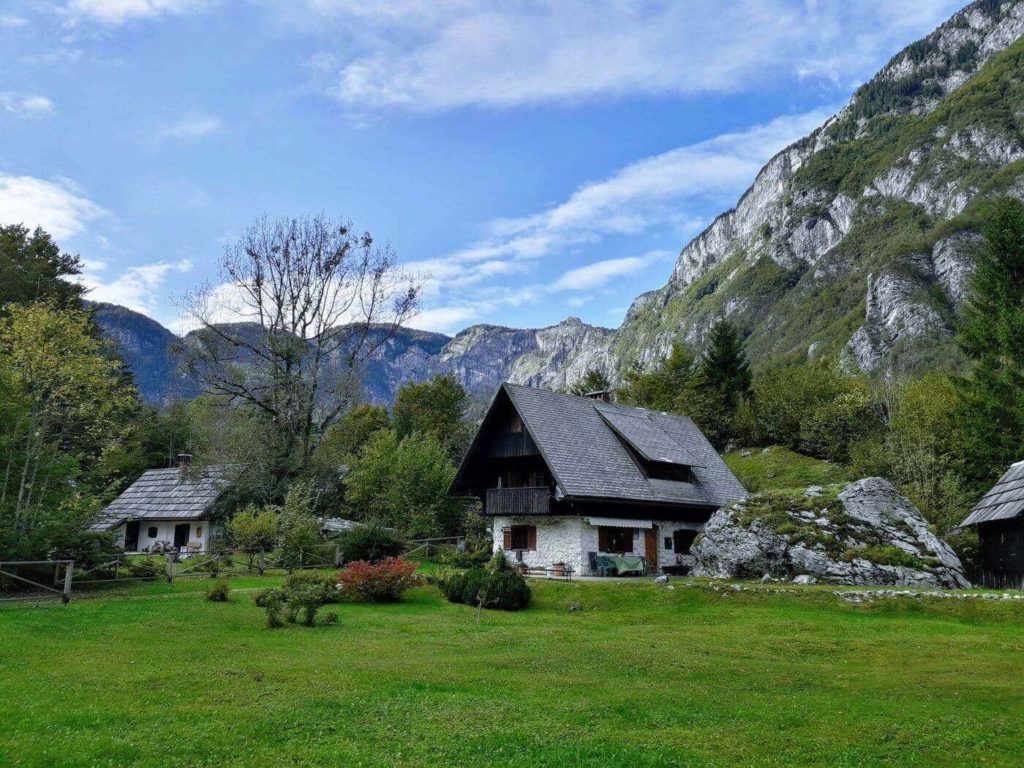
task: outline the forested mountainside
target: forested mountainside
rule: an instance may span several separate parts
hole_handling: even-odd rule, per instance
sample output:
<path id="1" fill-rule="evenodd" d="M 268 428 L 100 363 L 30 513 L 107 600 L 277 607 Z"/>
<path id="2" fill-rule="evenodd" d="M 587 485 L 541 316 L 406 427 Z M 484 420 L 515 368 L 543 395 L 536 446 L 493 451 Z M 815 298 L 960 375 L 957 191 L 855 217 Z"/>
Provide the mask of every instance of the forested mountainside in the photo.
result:
<path id="1" fill-rule="evenodd" d="M 488 325 L 473 326 L 452 337 L 404 329 L 382 349 L 363 377 L 369 400 L 388 403 L 401 383 L 439 373 L 453 373 L 473 394 L 487 394 L 504 380 L 556 388 L 572 383 L 593 367 L 617 379 L 633 362 L 651 363 L 678 338 L 699 346 L 712 324 L 727 316 L 748 335 L 747 350 L 754 366 L 828 357 L 864 371 L 919 371 L 958 365 L 952 334 L 965 295 L 979 238 L 976 219 L 985 200 L 1000 194 L 1024 197 L 1024 1 L 979 0 L 961 11 L 927 37 L 903 49 L 827 123 L 770 160 L 738 203 L 682 249 L 667 286 L 638 296 L 619 330 L 597 328 L 572 317 L 549 328 L 520 330 Z M 169 360 L 159 360 L 168 331 L 132 312 L 105 308 L 98 316 L 106 334 L 118 343 L 148 400 L 161 401 L 185 392 Z"/>

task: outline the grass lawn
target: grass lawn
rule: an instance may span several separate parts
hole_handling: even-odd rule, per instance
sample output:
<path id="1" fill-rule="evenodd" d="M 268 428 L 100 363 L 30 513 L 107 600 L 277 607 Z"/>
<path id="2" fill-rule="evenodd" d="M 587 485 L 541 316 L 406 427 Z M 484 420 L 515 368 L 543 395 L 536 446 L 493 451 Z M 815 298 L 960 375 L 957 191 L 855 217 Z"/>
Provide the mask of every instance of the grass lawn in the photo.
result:
<path id="1" fill-rule="evenodd" d="M 723 457 L 727 465 L 751 492 L 781 489 L 804 488 L 810 485 L 828 485 L 853 480 L 849 470 L 843 465 L 803 455 L 780 446 L 774 446 L 767 448 L 740 449 L 730 452 Z"/>
<path id="2" fill-rule="evenodd" d="M 690 765 L 869 766 L 1018 766 L 1024 763 L 1024 607 L 1018 603 L 910 601 L 852 607 L 821 588 L 788 595 L 731 593 L 639 583 L 534 583 L 535 605 L 520 614 L 485 612 L 479 626 L 473 609 L 444 602 L 433 587 L 415 589 L 402 604 L 330 606 L 342 619 L 336 626 L 267 630 L 250 594 L 236 594 L 227 604 L 208 603 L 196 590 L 198 582 L 144 585 L 132 599 L 113 596 L 38 607 L 0 607 L 0 765 L 153 766 L 295 766 L 673 766 Z M 578 601 L 584 610 L 570 614 L 567 602 Z"/>

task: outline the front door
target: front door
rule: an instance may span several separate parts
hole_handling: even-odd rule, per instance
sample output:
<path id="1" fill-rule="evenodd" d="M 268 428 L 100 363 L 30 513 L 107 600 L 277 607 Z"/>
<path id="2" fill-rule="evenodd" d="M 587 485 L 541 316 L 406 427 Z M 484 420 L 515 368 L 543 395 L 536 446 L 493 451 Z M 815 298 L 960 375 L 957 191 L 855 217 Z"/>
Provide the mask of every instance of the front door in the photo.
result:
<path id="1" fill-rule="evenodd" d="M 176 524 L 174 531 L 174 538 L 173 543 L 176 548 L 183 548 L 188 544 L 190 533 L 190 523 L 185 523 L 183 524 Z"/>
<path id="2" fill-rule="evenodd" d="M 140 526 L 140 521 L 131 521 L 126 523 L 125 534 L 124 548 L 126 552 L 134 552 L 138 550 L 138 542 Z"/>
<path id="3" fill-rule="evenodd" d="M 658 529 L 656 525 L 651 528 L 645 530 L 645 555 L 648 573 L 655 573 L 658 569 L 658 552 L 657 554 Z"/>

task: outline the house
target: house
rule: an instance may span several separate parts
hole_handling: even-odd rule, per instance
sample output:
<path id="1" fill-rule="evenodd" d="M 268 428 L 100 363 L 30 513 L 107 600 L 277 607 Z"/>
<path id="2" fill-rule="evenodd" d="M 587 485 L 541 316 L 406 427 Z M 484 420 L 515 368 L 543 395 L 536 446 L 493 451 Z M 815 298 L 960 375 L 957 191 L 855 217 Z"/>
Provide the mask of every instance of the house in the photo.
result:
<path id="1" fill-rule="evenodd" d="M 210 521 L 214 505 L 239 474 L 239 466 L 227 465 L 191 468 L 191 455 L 179 454 L 177 467 L 148 470 L 105 509 L 101 518 L 91 529 L 99 531 L 117 530 L 119 544 L 127 552 L 152 552 L 154 547 L 199 550 L 208 550 L 211 538 L 217 531 L 217 526 Z"/>
<path id="2" fill-rule="evenodd" d="M 688 417 L 611 404 L 605 392 L 582 397 L 505 383 L 494 397 L 449 489 L 450 495 L 479 497 L 483 505 L 482 514 L 491 519 L 495 551 L 500 547 L 514 560 L 534 569 L 564 563 L 576 573 L 598 575 L 600 566 L 628 555 L 643 559 L 647 573 L 688 565 L 691 544 L 712 513 L 729 502 L 746 497 L 746 491 L 696 425 Z"/>
<path id="3" fill-rule="evenodd" d="M 1024 460 L 1013 465 L 978 503 L 958 528 L 977 526 L 980 547 L 981 581 L 984 586 L 998 588 L 1024 588 L 1024 481 Z"/>

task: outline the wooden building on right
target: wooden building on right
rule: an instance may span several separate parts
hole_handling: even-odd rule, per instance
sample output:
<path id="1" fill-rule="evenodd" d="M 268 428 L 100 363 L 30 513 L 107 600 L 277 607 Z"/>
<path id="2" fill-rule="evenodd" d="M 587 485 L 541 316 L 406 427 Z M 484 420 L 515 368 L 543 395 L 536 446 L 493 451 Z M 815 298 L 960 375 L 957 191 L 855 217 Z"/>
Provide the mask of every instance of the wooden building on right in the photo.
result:
<path id="1" fill-rule="evenodd" d="M 969 516 L 960 524 L 960 528 L 974 526 L 978 529 L 982 586 L 986 587 L 1024 589 L 1024 508 L 1024 460 L 1012 466 L 974 508 Z"/>

